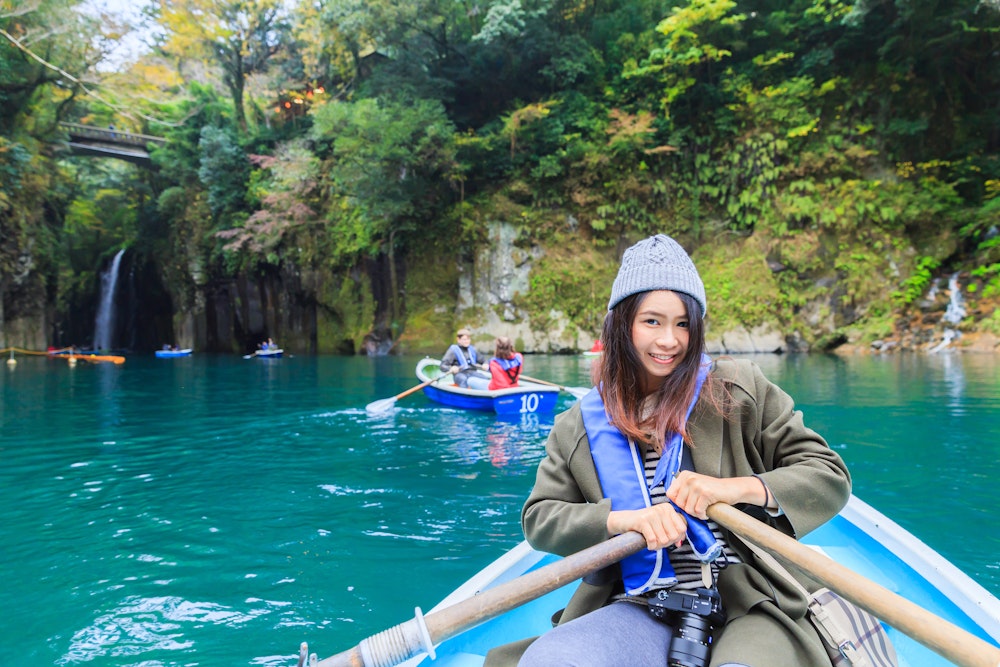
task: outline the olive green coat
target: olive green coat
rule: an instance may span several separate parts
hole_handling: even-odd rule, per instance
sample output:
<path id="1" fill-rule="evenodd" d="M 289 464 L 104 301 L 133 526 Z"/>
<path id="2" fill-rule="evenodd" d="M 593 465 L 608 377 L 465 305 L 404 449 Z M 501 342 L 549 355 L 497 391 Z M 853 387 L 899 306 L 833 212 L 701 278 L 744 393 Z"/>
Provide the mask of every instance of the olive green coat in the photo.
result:
<path id="1" fill-rule="evenodd" d="M 727 385 L 736 407 L 727 420 L 702 400 L 695 408 L 688 425 L 694 469 L 699 473 L 719 477 L 760 476 L 784 513 L 775 518 L 752 506 L 744 509 L 790 536 L 801 537 L 833 517 L 846 503 L 851 491 L 850 476 L 840 456 L 830 449 L 824 439 L 805 425 L 790 396 L 765 378 L 757 365 L 747 360 L 718 360 L 711 373 Z M 727 541 L 744 562 L 723 570 L 718 583 L 729 621 L 714 643 L 712 665 L 735 662 L 758 667 L 798 667 L 830 664 L 819 638 L 805 617 L 806 600 L 762 563 L 736 538 L 727 534 Z M 538 467 L 535 485 L 521 512 L 525 537 L 535 549 L 566 556 L 606 540 L 610 500 L 603 497 L 578 404 L 558 417 L 546 445 L 546 455 Z M 562 623 L 607 604 L 615 586 L 613 581 L 599 585 L 581 583 L 560 618 Z M 492 650 L 485 661 L 489 667 L 514 664 L 530 639 Z M 805 578 L 801 582 L 810 590 L 818 587 Z"/>

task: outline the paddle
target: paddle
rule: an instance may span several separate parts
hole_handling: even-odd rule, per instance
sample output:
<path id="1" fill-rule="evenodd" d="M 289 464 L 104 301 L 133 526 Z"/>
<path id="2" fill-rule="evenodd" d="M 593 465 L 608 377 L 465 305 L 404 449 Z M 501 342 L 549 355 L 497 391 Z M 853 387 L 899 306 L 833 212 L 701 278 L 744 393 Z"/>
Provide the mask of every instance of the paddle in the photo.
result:
<path id="1" fill-rule="evenodd" d="M 416 618 L 365 639 L 355 647 L 319 662 L 317 667 L 359 667 L 396 665 L 424 651 L 434 657 L 434 645 L 610 564 L 642 549 L 646 542 L 639 533 L 629 532 L 473 596 L 446 608 L 422 616 L 418 607 Z M 809 547 L 726 504 L 718 503 L 708 508 L 708 515 L 721 526 L 795 564 L 810 576 L 960 667 L 999 667 L 1000 649 L 839 564 Z M 365 655 L 374 661 L 366 663 Z"/>
<path id="2" fill-rule="evenodd" d="M 961 667 L 998 667 L 1000 663 L 1000 649 L 958 627 L 870 580 L 837 563 L 826 556 L 723 502 L 708 507 L 707 515 L 717 523 L 753 543 L 797 566 L 815 580 L 873 614 L 886 623 Z"/>
<path id="3" fill-rule="evenodd" d="M 582 387 L 568 387 L 551 382 L 535 378 L 522 374 L 520 378 L 530 382 L 557 387 L 579 399 L 589 393 L 590 389 Z"/>
<path id="4" fill-rule="evenodd" d="M 371 415 L 381 414 L 392 408 L 398 400 L 416 392 L 433 383 L 438 381 L 451 374 L 451 369 L 437 378 L 428 380 L 392 397 L 375 401 L 366 405 L 366 412 Z"/>
<path id="5" fill-rule="evenodd" d="M 368 665 L 394 665 L 425 651 L 434 657 L 434 645 L 574 581 L 588 574 L 622 559 L 645 548 L 645 540 L 640 533 L 628 532 L 492 588 L 488 589 L 448 607 L 423 616 L 418 607 L 416 617 L 365 639 L 353 648 L 320 661 L 316 667 L 362 667 Z M 364 655 L 370 656 L 370 663 L 365 660 Z"/>

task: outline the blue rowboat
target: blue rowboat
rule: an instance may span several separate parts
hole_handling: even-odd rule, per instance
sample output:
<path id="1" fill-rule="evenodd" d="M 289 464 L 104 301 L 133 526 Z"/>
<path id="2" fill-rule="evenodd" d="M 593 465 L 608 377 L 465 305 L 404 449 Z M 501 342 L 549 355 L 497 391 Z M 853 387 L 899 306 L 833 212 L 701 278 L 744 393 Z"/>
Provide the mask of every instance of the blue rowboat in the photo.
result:
<path id="1" fill-rule="evenodd" d="M 423 388 L 424 394 L 431 400 L 450 407 L 493 412 L 500 414 L 547 412 L 554 411 L 560 389 L 556 386 L 545 385 L 522 380 L 517 387 L 491 391 L 463 388 L 455 385 L 450 375 L 445 379 L 440 372 L 440 361 L 436 359 L 424 358 L 416 365 L 416 376 L 423 382 L 432 382 Z"/>
<path id="2" fill-rule="evenodd" d="M 846 568 L 866 579 L 861 585 L 872 591 L 872 583 L 885 589 L 878 600 L 908 632 L 908 635 L 885 621 L 890 614 L 884 611 L 881 618 L 897 654 L 899 667 L 945 667 L 951 665 L 994 665 L 1000 662 L 1000 601 L 936 552 L 863 501 L 853 496 L 838 516 L 806 537 L 794 548 L 815 558 L 817 551 L 832 559 L 832 568 Z M 415 618 L 387 630 L 321 662 L 322 667 L 340 667 L 379 646 L 371 640 L 393 637 L 397 658 L 376 664 L 397 664 L 407 667 L 480 667 L 490 648 L 543 633 L 551 627 L 551 615 L 565 606 L 580 579 L 568 575 L 571 558 L 563 559 L 534 550 L 523 541 L 459 587 L 426 614 L 417 609 Z M 914 625 L 911 620 L 928 612 L 932 622 Z M 559 577 L 545 576 L 545 571 L 565 566 Z M 538 587 L 538 580 L 553 581 L 546 589 Z M 541 597 L 524 595 L 531 588 Z M 309 651 L 304 642 L 301 652 Z"/>
<path id="3" fill-rule="evenodd" d="M 190 356 L 193 350 L 189 348 L 188 349 L 174 350 L 156 350 L 154 355 L 158 358 L 168 358 Z"/>

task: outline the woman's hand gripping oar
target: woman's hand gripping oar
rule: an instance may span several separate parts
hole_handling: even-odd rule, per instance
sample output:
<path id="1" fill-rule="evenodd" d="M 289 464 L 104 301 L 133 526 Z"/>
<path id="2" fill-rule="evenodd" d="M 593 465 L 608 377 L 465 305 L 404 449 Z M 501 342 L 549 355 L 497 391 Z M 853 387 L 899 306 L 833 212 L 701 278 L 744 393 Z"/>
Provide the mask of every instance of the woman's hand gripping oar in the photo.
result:
<path id="1" fill-rule="evenodd" d="M 826 556 L 771 527 L 724 503 L 716 503 L 708 508 L 707 513 L 715 522 L 751 542 L 795 565 L 814 579 L 877 617 L 889 625 L 962 667 L 1000 667 L 1000 649 L 830 559 Z"/>
<path id="2" fill-rule="evenodd" d="M 590 573 L 614 563 L 644 548 L 647 543 L 640 533 L 628 532 L 475 595 L 448 607 L 423 616 L 418 607 L 415 618 L 365 639 L 353 648 L 320 661 L 316 667 L 367 667 L 396 665 L 425 651 L 433 658 L 435 645 L 460 633 L 572 582 Z"/>
<path id="3" fill-rule="evenodd" d="M 376 415 L 386 412 L 392 408 L 398 400 L 414 393 L 450 375 L 453 371 L 449 370 L 440 376 L 436 378 L 423 382 L 393 397 L 378 400 L 368 404 L 365 411 L 370 415 Z"/>

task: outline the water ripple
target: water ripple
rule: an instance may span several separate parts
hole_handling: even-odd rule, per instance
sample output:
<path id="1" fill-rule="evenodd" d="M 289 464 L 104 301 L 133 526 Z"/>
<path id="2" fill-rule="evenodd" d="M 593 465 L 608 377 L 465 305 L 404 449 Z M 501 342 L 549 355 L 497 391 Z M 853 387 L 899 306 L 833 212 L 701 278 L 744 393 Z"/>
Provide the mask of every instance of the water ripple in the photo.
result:
<path id="1" fill-rule="evenodd" d="M 418 393 L 375 418 L 363 406 L 413 385 L 413 359 L 296 358 L 270 364 L 203 356 L 178 365 L 131 359 L 119 369 L 67 369 L 65 364 L 19 363 L 17 373 L 0 373 L 0 562 L 8 576 L 0 592 L 0 605 L 15 611 L 0 626 L 0 662 L 8 664 L 79 664 L 140 667 L 245 664 L 288 667 L 304 639 L 338 650 L 401 620 L 400 610 L 432 606 L 458 584 L 521 539 L 519 514 L 555 419 L 553 415 L 500 416 L 438 408 Z M 794 396 L 808 423 L 825 435 L 848 462 L 858 494 L 995 591 L 1000 593 L 1000 538 L 981 528 L 995 523 L 1000 456 L 996 361 L 951 359 L 844 360 L 787 356 L 767 358 L 765 372 Z M 532 357 L 532 374 L 575 385 L 586 384 L 587 363 L 572 357 Z M 933 504 L 913 502 L 933 495 Z"/>

